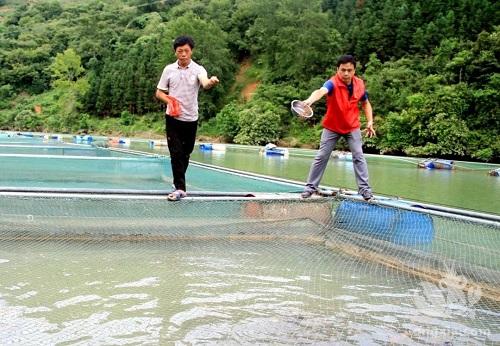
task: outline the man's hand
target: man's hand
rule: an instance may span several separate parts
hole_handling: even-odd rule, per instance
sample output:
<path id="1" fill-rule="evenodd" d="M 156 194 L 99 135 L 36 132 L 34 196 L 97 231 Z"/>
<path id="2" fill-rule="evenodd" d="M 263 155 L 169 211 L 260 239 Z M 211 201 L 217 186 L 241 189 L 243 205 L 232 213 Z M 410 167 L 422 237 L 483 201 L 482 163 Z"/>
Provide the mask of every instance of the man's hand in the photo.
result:
<path id="1" fill-rule="evenodd" d="M 368 121 L 366 127 L 364 131 L 366 131 L 366 136 L 370 138 L 372 137 L 376 137 L 376 132 L 373 127 L 373 123 L 372 121 Z"/>
<path id="2" fill-rule="evenodd" d="M 207 88 L 210 88 L 218 84 L 219 83 L 219 79 L 215 76 L 213 76 L 208 79 Z"/>

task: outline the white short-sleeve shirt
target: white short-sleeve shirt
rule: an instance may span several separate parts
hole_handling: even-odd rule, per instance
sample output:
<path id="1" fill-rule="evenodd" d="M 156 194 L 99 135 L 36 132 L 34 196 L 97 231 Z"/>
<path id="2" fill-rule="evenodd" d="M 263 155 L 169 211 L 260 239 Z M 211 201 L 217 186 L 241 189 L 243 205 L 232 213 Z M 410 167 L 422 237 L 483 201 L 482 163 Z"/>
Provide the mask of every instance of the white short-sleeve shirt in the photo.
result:
<path id="1" fill-rule="evenodd" d="M 164 69 L 159 82 L 157 88 L 176 98 L 180 102 L 181 115 L 175 118 L 182 121 L 196 121 L 198 118 L 198 93 L 201 84 L 198 77 L 201 74 L 207 75 L 207 73 L 204 67 L 191 60 L 190 64 L 185 68 L 180 67 L 177 62 L 167 65 Z"/>

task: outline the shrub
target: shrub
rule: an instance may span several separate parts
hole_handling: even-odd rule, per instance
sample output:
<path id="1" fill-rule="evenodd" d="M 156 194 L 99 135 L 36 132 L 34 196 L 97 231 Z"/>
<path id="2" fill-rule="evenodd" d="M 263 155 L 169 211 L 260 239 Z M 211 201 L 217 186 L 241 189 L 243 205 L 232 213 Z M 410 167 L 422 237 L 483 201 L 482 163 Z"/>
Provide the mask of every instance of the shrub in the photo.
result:
<path id="1" fill-rule="evenodd" d="M 215 117 L 216 121 L 216 126 L 219 134 L 223 136 L 226 141 L 232 142 L 240 130 L 239 117 L 239 112 L 240 110 L 238 106 L 235 102 L 231 102 L 224 107 Z"/>
<path id="2" fill-rule="evenodd" d="M 14 124 L 15 128 L 20 130 L 41 131 L 43 128 L 43 122 L 41 118 L 36 115 L 36 114 L 29 110 L 22 110 L 15 116 L 14 120 Z"/>
<path id="3" fill-rule="evenodd" d="M 234 139 L 234 143 L 254 145 L 260 145 L 271 142 L 276 142 L 279 138 L 281 124 L 279 115 L 270 110 L 261 113 L 258 108 L 253 107 L 240 112 L 240 130 Z"/>

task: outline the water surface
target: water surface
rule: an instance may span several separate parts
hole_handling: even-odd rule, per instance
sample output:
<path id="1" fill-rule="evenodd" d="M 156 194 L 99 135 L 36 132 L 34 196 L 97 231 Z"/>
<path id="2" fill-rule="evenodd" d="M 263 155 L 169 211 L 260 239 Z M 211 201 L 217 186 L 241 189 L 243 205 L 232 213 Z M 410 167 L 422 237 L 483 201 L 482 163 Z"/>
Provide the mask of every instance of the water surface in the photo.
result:
<path id="1" fill-rule="evenodd" d="M 431 203 L 492 213 L 500 214 L 500 177 L 491 176 L 486 173 L 496 166 L 461 162 L 457 162 L 459 168 L 455 170 L 432 170 L 416 168 L 418 160 L 404 158 L 367 155 L 370 180 L 374 193 Z M 252 148 L 243 149 L 237 148 L 229 148 L 224 152 L 211 152 L 201 151 L 196 148 L 192 155 L 193 160 L 225 167 L 305 182 L 314 156 L 314 150 L 291 150 L 288 158 L 277 156 L 260 155 L 258 149 Z M 331 159 L 328 165 L 322 180 L 322 185 L 357 190 L 353 171 L 352 162 Z"/>
<path id="2" fill-rule="evenodd" d="M 471 306 L 453 305 L 446 310 L 428 311 L 419 303 L 418 297 L 426 297 L 422 282 L 375 264 L 368 264 L 332 251 L 321 245 L 310 245 L 287 242 L 235 242 L 218 240 L 209 242 L 193 241 L 143 242 L 2 242 L 0 249 L 0 339 L 7 344 L 39 345 L 66 344 L 164 344 L 177 342 L 183 344 L 326 344 L 338 342 L 346 344 L 390 343 L 416 345 L 434 343 L 471 344 L 500 342 L 500 313 L 481 305 Z"/>

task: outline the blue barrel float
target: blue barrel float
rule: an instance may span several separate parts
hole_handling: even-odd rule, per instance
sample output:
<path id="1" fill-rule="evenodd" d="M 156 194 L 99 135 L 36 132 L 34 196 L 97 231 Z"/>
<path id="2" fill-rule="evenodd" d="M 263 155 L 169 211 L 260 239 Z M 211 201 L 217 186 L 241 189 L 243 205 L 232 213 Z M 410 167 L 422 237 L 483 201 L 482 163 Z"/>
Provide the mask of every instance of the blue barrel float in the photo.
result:
<path id="1" fill-rule="evenodd" d="M 398 202 L 394 202 L 394 207 L 361 202 L 355 201 L 343 200 L 340 204 L 336 211 L 334 219 L 334 226 L 335 228 L 360 234 L 391 242 L 398 245 L 406 245 L 410 246 L 431 244 L 434 237 L 434 232 L 433 221 L 430 215 L 414 211 L 397 208 Z"/>
<path id="2" fill-rule="evenodd" d="M 73 136 L 73 143 L 80 144 L 85 144 L 93 142 L 93 137 L 89 135 L 77 135 Z"/>
<path id="3" fill-rule="evenodd" d="M 442 169 L 451 170 L 455 169 L 455 165 L 454 161 L 450 160 L 436 159 L 427 159 L 418 163 L 418 167 L 420 168 L 433 169 Z"/>
<path id="4" fill-rule="evenodd" d="M 500 175 L 500 168 L 495 168 L 497 169 L 490 170 L 488 173 L 489 175 L 499 177 Z"/>
<path id="5" fill-rule="evenodd" d="M 213 150 L 213 145 L 211 144 L 200 144 L 199 147 L 200 150 L 205 151 L 209 151 Z"/>

